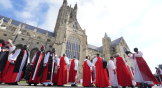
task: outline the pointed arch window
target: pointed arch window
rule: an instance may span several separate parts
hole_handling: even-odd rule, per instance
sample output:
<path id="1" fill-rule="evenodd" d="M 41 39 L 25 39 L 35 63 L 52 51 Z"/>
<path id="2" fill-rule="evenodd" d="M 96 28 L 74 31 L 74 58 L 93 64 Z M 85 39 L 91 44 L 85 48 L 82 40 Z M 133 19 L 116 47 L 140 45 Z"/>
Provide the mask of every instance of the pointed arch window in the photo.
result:
<path id="1" fill-rule="evenodd" d="M 72 36 L 68 38 L 66 45 L 66 54 L 69 59 L 73 59 L 74 55 L 75 56 L 77 57 L 75 58 L 79 60 L 80 52 L 80 43 L 79 39 L 73 36 Z"/>

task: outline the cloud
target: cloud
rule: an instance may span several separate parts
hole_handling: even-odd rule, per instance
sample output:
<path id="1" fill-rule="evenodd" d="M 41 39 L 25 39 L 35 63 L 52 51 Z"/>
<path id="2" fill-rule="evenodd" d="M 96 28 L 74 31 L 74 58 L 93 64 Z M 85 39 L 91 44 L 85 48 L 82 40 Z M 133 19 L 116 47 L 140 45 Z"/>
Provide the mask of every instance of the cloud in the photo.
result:
<path id="1" fill-rule="evenodd" d="M 2 8 L 0 9 L 12 9 L 13 8 L 12 3 L 10 0 L 0 0 L 0 4 Z"/>

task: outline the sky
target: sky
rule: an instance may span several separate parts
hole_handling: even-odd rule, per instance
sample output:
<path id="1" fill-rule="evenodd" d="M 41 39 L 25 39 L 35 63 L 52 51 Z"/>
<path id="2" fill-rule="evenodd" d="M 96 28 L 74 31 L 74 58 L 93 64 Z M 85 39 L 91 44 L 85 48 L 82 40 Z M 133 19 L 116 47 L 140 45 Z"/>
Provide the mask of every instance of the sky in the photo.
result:
<path id="1" fill-rule="evenodd" d="M 86 29 L 88 44 L 91 44 L 97 46 L 102 46 L 102 38 L 104 37 L 105 31 L 109 37 L 110 37 L 112 41 L 123 36 L 130 49 L 133 52 L 134 47 L 138 47 L 139 51 L 143 51 L 143 56 L 146 61 L 148 64 L 152 72 L 155 73 L 155 67 L 156 67 L 160 64 L 162 64 L 162 57 L 160 56 L 162 52 L 162 16 L 162 0 L 67 0 L 69 6 L 70 4 L 73 8 L 76 3 L 77 3 L 78 7 L 78 12 L 77 19 L 83 30 Z M 63 0 L 0 0 L 0 15 L 20 21 L 43 29 L 46 30 L 53 32 L 54 30 L 55 25 L 59 9 L 61 6 L 63 2 Z"/>

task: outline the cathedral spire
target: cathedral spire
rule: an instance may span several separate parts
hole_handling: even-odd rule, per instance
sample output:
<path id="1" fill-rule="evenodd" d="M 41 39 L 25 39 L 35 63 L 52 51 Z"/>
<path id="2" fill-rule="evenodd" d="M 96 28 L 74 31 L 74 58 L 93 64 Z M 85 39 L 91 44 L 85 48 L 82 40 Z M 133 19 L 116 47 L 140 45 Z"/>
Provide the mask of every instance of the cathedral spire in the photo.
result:
<path id="1" fill-rule="evenodd" d="M 77 9 L 77 2 L 74 7 L 74 9 Z"/>
<path id="2" fill-rule="evenodd" d="M 64 0 L 63 2 L 63 6 L 64 4 L 67 5 L 67 0 Z"/>
<path id="3" fill-rule="evenodd" d="M 105 31 L 105 35 L 104 38 L 109 36 L 107 34 Z"/>

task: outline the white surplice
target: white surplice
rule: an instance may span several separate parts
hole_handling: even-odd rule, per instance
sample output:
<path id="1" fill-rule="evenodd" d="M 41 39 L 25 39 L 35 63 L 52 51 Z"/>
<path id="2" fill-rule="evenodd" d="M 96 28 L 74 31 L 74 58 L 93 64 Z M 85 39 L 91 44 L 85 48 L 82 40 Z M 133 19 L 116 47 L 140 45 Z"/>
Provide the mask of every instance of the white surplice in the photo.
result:
<path id="1" fill-rule="evenodd" d="M 137 55 L 137 53 L 134 54 L 134 59 L 133 56 L 133 55 L 129 57 L 129 59 L 133 59 L 134 68 L 134 81 L 137 82 L 144 82 L 144 80 L 143 79 L 140 71 L 136 60 L 136 57 L 142 57 L 143 55 L 143 54 L 140 50 Z"/>
<path id="2" fill-rule="evenodd" d="M 115 66 L 113 61 L 111 60 L 110 60 L 108 65 L 110 65 L 108 67 L 110 80 L 110 85 L 113 86 L 118 86 L 118 83 L 117 76 L 118 75 L 114 74 Z"/>

